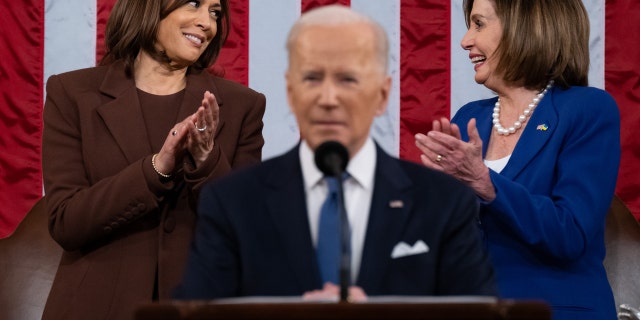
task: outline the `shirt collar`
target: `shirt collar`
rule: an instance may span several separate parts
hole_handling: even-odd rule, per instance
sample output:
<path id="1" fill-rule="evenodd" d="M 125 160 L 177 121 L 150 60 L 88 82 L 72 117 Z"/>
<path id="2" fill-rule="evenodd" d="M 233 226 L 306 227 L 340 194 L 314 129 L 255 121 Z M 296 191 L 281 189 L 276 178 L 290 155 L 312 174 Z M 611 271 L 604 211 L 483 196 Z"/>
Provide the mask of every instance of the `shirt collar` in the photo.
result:
<path id="1" fill-rule="evenodd" d="M 347 167 L 347 171 L 351 177 L 363 188 L 369 190 L 373 190 L 374 174 L 376 163 L 377 152 L 373 140 L 369 137 L 361 149 L 350 160 Z M 299 149 L 299 156 L 306 190 L 313 188 L 321 182 L 324 176 L 322 172 L 315 166 L 314 153 L 310 148 L 308 144 L 303 139 Z"/>

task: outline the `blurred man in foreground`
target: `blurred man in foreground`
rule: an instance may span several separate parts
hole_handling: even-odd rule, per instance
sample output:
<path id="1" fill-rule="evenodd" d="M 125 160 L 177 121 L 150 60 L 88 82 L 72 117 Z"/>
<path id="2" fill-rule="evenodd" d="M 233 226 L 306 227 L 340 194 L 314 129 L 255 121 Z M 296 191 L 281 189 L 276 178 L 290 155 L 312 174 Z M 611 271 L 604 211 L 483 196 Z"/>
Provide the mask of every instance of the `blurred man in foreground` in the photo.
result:
<path id="1" fill-rule="evenodd" d="M 314 164 L 314 152 L 323 142 L 336 141 L 346 147 L 349 159 L 343 186 L 349 227 L 351 298 L 360 299 L 374 295 L 495 295 L 493 272 L 481 243 L 475 219 L 478 212 L 477 199 L 471 190 L 447 175 L 387 155 L 368 135 L 374 118 L 385 113 L 392 81 L 387 72 L 388 46 L 386 34 L 381 27 L 370 19 L 345 7 L 334 5 L 308 11 L 296 22 L 288 37 L 289 66 L 286 76 L 288 100 L 301 132 L 301 142 L 287 153 L 207 186 L 202 189 L 197 229 L 183 282 L 175 297 L 186 299 L 204 299 L 245 296 L 289 296 L 304 295 L 308 298 L 338 296 L 338 267 L 329 267 L 327 272 L 320 251 L 323 203 L 329 192 L 328 181 Z M 335 228 L 334 239 L 340 239 L 340 231 Z"/>

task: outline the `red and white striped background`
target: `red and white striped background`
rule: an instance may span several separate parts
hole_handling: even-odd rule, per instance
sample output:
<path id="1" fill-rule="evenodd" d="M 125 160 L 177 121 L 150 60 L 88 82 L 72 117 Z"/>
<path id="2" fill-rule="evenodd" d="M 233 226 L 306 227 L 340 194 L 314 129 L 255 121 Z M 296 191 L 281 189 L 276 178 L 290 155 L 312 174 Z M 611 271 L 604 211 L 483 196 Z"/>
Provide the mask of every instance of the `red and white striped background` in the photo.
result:
<path id="1" fill-rule="evenodd" d="M 369 15 L 381 23 L 390 35 L 391 45 L 390 69 L 394 83 L 388 112 L 376 120 L 373 130 L 374 137 L 387 151 L 406 159 L 417 161 L 418 153 L 413 140 L 414 133 L 428 131 L 433 118 L 452 115 L 460 106 L 469 101 L 491 96 L 491 92 L 473 82 L 473 68 L 459 42 L 466 29 L 459 0 L 231 0 L 232 34 L 214 68 L 225 71 L 225 77 L 245 84 L 267 95 L 264 133 L 265 137 L 264 158 L 268 158 L 287 150 L 297 142 L 298 136 L 295 121 L 288 109 L 285 95 L 284 72 L 286 65 L 285 39 L 288 29 L 301 12 L 322 4 L 342 3 Z M 23 0 L 3 3 L 0 7 L 0 16 L 3 26 L 0 36 L 0 195 L 0 238 L 9 236 L 31 206 L 42 194 L 40 146 L 42 123 L 41 114 L 44 98 L 44 84 L 49 75 L 80 68 L 93 66 L 103 54 L 103 31 L 109 13 L 115 0 Z M 640 62 L 640 45 L 637 41 L 640 25 L 632 22 L 640 18 L 640 3 L 634 0 L 583 0 L 591 18 L 591 59 L 590 84 L 605 89 L 615 96 L 621 110 L 623 154 L 618 184 L 616 192 L 640 219 L 640 144 L 634 136 L 640 123 Z"/>

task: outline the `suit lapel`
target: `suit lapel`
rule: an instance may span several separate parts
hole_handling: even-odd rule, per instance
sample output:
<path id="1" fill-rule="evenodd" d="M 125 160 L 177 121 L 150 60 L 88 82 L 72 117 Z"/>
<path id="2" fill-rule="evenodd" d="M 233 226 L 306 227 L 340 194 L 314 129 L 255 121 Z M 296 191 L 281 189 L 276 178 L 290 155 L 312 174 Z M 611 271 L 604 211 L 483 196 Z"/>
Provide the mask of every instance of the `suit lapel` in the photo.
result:
<path id="1" fill-rule="evenodd" d="M 553 99 L 553 88 L 546 95 L 533 113 L 529 121 L 516 145 L 511 157 L 507 165 L 501 173 L 503 175 L 510 178 L 516 177 L 533 159 L 549 141 L 557 127 L 558 118 L 552 103 Z"/>
<path id="2" fill-rule="evenodd" d="M 552 88 L 541 102 L 533 113 L 518 142 L 507 165 L 500 174 L 509 178 L 513 178 L 519 174 L 527 166 L 546 144 L 552 136 L 557 127 L 558 120 L 553 103 L 553 95 L 554 89 Z M 491 115 L 496 98 L 491 100 L 489 105 L 483 107 L 483 112 L 476 118 L 476 122 L 479 133 L 483 142 L 483 159 L 486 154 L 489 139 L 492 133 L 493 127 L 492 119 Z M 468 140 L 468 135 L 465 129 L 463 139 Z"/>
<path id="3" fill-rule="evenodd" d="M 377 146 L 377 160 L 375 172 L 375 183 L 362 257 L 357 284 L 365 289 L 379 287 L 380 282 L 384 280 L 382 277 L 390 261 L 390 257 L 393 247 L 402 236 L 413 204 L 410 190 L 412 183 L 401 168 L 398 162 L 385 153 L 382 149 Z"/>
<path id="4" fill-rule="evenodd" d="M 487 106 L 483 108 L 484 111 L 481 116 L 476 118 L 476 125 L 480 136 L 483 142 L 483 146 L 482 154 L 484 160 L 488 147 L 489 143 L 488 143 L 493 129 L 492 116 L 491 117 L 493 106 L 498 98 L 491 100 L 491 107 Z M 461 124 L 459 125 L 464 133 L 462 139 L 469 142 L 468 132 L 466 131 L 467 123 Z"/>
<path id="5" fill-rule="evenodd" d="M 123 152 L 128 162 L 131 163 L 151 153 L 151 146 L 147 143 L 136 143 L 133 141 L 149 141 L 145 123 L 143 118 L 134 80 L 125 76 L 124 68 L 121 63 L 115 63 L 109 67 L 100 89 L 102 93 L 114 99 L 98 107 L 97 111 Z M 131 138 L 136 136 L 136 140 Z"/>
<path id="6" fill-rule="evenodd" d="M 277 230 L 280 243 L 285 250 L 289 265 L 294 272 L 294 277 L 303 291 L 316 289 L 321 282 L 317 265 L 314 248 L 311 240 L 305 196 L 303 179 L 298 154 L 298 146 L 284 155 L 275 168 L 267 173 L 264 182 L 267 186 L 265 194 L 267 201 L 268 211 Z"/>

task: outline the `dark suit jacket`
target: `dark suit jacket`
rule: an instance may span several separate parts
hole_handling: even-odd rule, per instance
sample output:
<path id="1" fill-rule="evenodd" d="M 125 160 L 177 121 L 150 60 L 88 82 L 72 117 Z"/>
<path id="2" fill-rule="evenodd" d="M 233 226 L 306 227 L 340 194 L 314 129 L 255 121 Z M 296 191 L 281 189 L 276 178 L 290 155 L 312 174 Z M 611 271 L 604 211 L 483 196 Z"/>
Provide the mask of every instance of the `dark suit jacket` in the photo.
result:
<path id="1" fill-rule="evenodd" d="M 187 299 L 268 295 L 299 295 L 322 286 L 309 228 L 302 176 L 297 147 L 284 155 L 265 162 L 251 169 L 234 174 L 204 187 L 201 194 L 197 227 L 183 282 L 176 292 L 176 297 Z M 478 206 L 475 195 L 467 188 L 450 177 L 415 164 L 394 159 L 377 147 L 377 163 L 372 204 L 357 283 L 370 295 L 494 295 L 493 272 L 486 253 L 480 242 L 476 217 Z M 391 259 L 391 251 L 401 240 L 412 246 L 417 240 L 422 240 L 430 247 L 427 253 Z M 402 207 L 390 206 L 390 202 L 398 200 L 403 203 Z"/>
<path id="2" fill-rule="evenodd" d="M 619 113 L 613 98 L 603 90 L 587 87 L 573 87 L 565 90 L 555 87 L 546 94 L 530 118 L 505 168 L 499 173 L 492 171 L 490 175 L 496 191 L 496 199 L 481 206 L 481 219 L 488 246 L 495 268 L 500 295 L 505 298 L 530 299 L 544 299 L 553 307 L 554 320 L 575 319 L 615 319 L 615 307 L 612 293 L 603 264 L 605 253 L 604 233 L 606 216 L 615 188 L 620 157 L 620 122 Z M 486 150 L 492 130 L 492 111 L 497 98 L 471 102 L 462 108 L 452 120 L 459 125 L 464 140 L 468 139 L 466 123 L 476 117 L 478 130 Z"/>
<path id="3" fill-rule="evenodd" d="M 186 165 L 178 174 L 175 183 L 163 184 L 151 165 L 151 148 L 134 81 L 126 77 L 121 62 L 111 65 L 75 71 L 50 77 L 47 83 L 47 96 L 44 109 L 43 168 L 50 231 L 54 239 L 65 249 L 44 312 L 44 319 L 116 319 L 131 318 L 136 303 L 151 301 L 155 284 L 161 298 L 166 298 L 180 279 L 194 227 L 196 196 L 203 183 L 228 173 L 233 168 L 260 162 L 263 140 L 261 131 L 265 102 L 263 95 L 238 84 L 212 76 L 206 72 L 189 71 L 183 102 L 178 111 L 178 119 L 184 119 L 200 106 L 205 90 L 209 90 L 215 95 L 220 106 L 220 122 L 215 138 L 214 150 L 204 165 L 196 170 Z"/>

